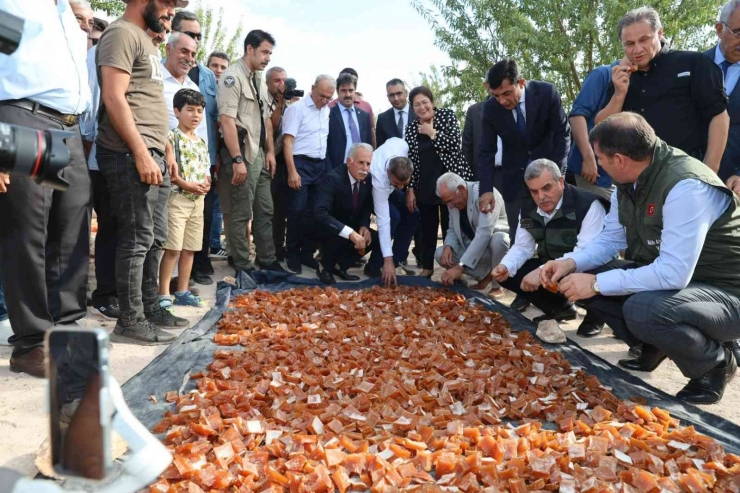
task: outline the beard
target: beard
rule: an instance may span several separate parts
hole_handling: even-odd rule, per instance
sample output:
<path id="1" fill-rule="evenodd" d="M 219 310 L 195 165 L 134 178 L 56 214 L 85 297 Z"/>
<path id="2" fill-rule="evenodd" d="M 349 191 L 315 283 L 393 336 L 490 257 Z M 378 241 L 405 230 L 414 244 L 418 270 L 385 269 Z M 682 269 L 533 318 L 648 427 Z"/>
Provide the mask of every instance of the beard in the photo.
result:
<path id="1" fill-rule="evenodd" d="M 152 32 L 157 33 L 161 33 L 164 31 L 164 27 L 161 22 L 160 18 L 158 15 L 157 8 L 154 0 L 149 0 L 146 8 L 143 14 L 146 25 Z"/>

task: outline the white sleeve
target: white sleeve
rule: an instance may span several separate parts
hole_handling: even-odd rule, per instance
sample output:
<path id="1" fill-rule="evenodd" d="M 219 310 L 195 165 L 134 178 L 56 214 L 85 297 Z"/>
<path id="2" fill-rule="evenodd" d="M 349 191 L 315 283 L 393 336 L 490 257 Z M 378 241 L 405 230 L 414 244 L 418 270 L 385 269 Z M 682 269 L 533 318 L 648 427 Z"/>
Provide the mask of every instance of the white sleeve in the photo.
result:
<path id="1" fill-rule="evenodd" d="M 287 107 L 283 116 L 282 125 L 282 131 L 284 135 L 290 135 L 294 137 L 297 136 L 301 121 L 301 114 L 298 107 L 298 103 Z"/>
<path id="2" fill-rule="evenodd" d="M 348 240 L 351 234 L 354 230 L 348 226 L 344 226 L 342 230 L 340 231 L 339 236 Z"/>
<path id="3" fill-rule="evenodd" d="M 380 184 L 379 178 L 376 183 L 375 176 L 373 182 L 372 191 L 374 206 L 374 210 L 376 217 L 376 222 L 378 229 L 379 241 L 382 255 L 384 258 L 393 256 L 390 226 L 391 222 L 390 218 L 389 203 L 390 191 L 385 186 Z"/>
<path id="4" fill-rule="evenodd" d="M 610 212 L 606 217 L 604 221 L 604 227 L 601 231 L 590 243 L 582 245 L 580 249 L 567 255 L 567 257 L 575 261 L 577 271 L 582 272 L 592 270 L 602 266 L 614 259 L 620 251 L 626 249 L 627 245 L 624 227 L 619 223 L 618 214 L 618 205 L 617 192 L 614 191 L 611 198 Z"/>
<path id="5" fill-rule="evenodd" d="M 529 232 L 524 228 L 519 226 L 516 233 L 514 246 L 512 246 L 500 263 L 507 267 L 510 277 L 515 276 L 517 272 L 526 261 L 533 257 L 536 250 L 536 242 Z"/>
<path id="6" fill-rule="evenodd" d="M 707 233 L 712 224 L 724 213 L 730 203 L 730 197 L 710 185 L 695 179 L 686 179 L 676 184 L 668 194 L 663 209 L 663 229 L 661 234 L 659 255 L 651 264 L 635 269 L 625 270 L 617 269 L 597 275 L 600 291 L 606 295 L 623 295 L 646 291 L 672 290 L 685 288 L 691 280 L 705 241 Z"/>

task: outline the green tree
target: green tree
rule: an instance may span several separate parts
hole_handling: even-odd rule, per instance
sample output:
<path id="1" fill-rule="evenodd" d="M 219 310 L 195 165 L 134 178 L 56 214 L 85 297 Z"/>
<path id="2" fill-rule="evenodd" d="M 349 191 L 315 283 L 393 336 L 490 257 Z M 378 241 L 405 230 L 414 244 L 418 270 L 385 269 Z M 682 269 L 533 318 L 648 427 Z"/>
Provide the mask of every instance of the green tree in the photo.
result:
<path id="1" fill-rule="evenodd" d="M 620 59 L 624 55 L 615 29 L 619 18 L 630 9 L 645 5 L 643 0 L 410 0 L 412 5 L 430 24 L 435 34 L 437 46 L 449 55 L 451 63 L 440 68 L 445 79 L 444 92 L 450 95 L 451 104 L 462 105 L 484 99 L 486 94 L 480 82 L 492 65 L 504 57 L 517 58 L 525 78 L 552 81 L 560 92 L 565 105 L 569 107 L 580 90 L 583 79 L 594 67 Z M 677 49 L 700 49 L 710 45 L 712 38 L 711 26 L 715 21 L 721 0 L 655 0 L 650 4 L 660 13 L 665 34 Z"/>
<path id="2" fill-rule="evenodd" d="M 429 88 L 434 96 L 435 100 L 435 106 L 439 108 L 446 108 L 454 110 L 456 117 L 462 126 L 465 116 L 465 108 L 461 101 L 455 101 L 451 89 L 455 83 L 445 79 L 439 68 L 435 65 L 430 65 L 429 72 L 419 72 L 420 81 L 417 85 L 422 85 Z"/>
<path id="3" fill-rule="evenodd" d="M 91 0 L 91 3 L 93 10 L 102 11 L 108 15 L 112 17 L 118 17 L 122 15 L 125 9 L 125 5 L 122 1 L 118 0 Z"/>

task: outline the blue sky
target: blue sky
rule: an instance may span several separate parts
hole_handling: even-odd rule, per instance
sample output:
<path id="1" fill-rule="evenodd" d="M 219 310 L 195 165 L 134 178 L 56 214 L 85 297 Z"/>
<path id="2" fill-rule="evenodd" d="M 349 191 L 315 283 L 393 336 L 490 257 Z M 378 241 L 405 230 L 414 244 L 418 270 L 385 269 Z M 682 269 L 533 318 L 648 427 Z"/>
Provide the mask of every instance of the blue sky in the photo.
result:
<path id="1" fill-rule="evenodd" d="M 217 10 L 223 6 L 225 13 L 224 25 L 231 33 L 241 21 L 245 32 L 257 28 L 267 30 L 275 36 L 277 44 L 274 50 L 271 65 L 279 65 L 287 70 L 288 76 L 296 79 L 300 88 L 308 91 L 317 74 L 326 73 L 336 77 L 341 69 L 348 66 L 357 69 L 359 76 L 358 88 L 377 112 L 391 107 L 385 96 L 385 82 L 397 76 L 412 86 L 420 81 L 419 71 L 428 71 L 430 64 L 441 65 L 448 63 L 449 58 L 434 45 L 434 36 L 428 24 L 411 6 L 407 0 L 364 0 L 357 2 L 342 0 L 277 0 L 259 1 L 237 0 L 202 0 L 204 4 Z M 196 0 L 191 2 L 191 7 L 197 4 Z"/>

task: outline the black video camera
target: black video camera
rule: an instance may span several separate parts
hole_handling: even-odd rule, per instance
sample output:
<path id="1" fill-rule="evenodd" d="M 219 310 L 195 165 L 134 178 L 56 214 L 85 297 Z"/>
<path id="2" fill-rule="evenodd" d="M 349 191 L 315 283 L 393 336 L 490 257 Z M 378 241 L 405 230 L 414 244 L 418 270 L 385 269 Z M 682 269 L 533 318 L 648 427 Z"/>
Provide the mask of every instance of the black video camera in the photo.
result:
<path id="1" fill-rule="evenodd" d="M 291 78 L 286 78 L 285 82 L 283 94 L 285 100 L 289 101 L 296 97 L 299 98 L 304 96 L 304 90 L 300 90 L 296 89 L 297 83 L 295 79 Z"/>
<path id="2" fill-rule="evenodd" d="M 63 140 L 75 136 L 70 132 L 55 130 L 37 130 L 0 122 L 0 171 L 30 177 L 40 184 L 59 190 L 66 190 L 69 184 L 66 180 L 58 176 L 59 172 L 68 165 L 70 158 L 69 152 Z M 24 20 L 0 10 L 0 53 L 10 55 L 16 51 L 20 43 L 24 24 Z"/>

